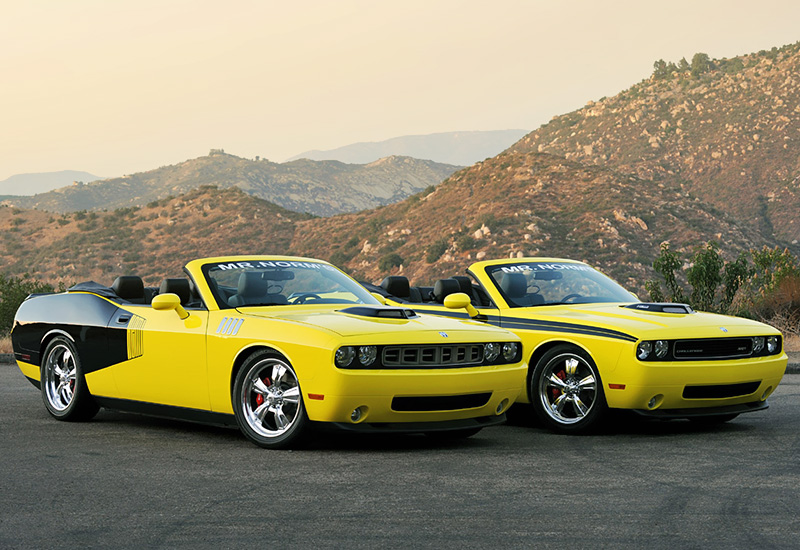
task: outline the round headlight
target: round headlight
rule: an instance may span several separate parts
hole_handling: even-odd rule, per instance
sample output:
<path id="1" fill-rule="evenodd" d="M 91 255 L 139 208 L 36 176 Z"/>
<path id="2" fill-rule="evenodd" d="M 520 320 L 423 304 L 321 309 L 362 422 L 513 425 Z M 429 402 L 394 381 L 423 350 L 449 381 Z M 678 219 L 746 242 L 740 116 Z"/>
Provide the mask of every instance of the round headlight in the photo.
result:
<path id="1" fill-rule="evenodd" d="M 516 357 L 518 349 L 518 343 L 504 343 L 502 347 L 502 353 L 505 360 L 509 362 L 513 361 Z"/>
<path id="2" fill-rule="evenodd" d="M 766 341 L 767 349 L 768 353 L 772 354 L 778 351 L 779 344 L 779 340 L 777 336 L 769 336 Z"/>
<path id="3" fill-rule="evenodd" d="M 765 337 L 754 337 L 753 340 L 753 353 L 758 354 L 762 352 L 764 348 L 765 341 Z"/>
<path id="4" fill-rule="evenodd" d="M 653 347 L 651 342 L 647 341 L 644 341 L 639 343 L 637 347 L 637 357 L 639 360 L 643 360 L 647 359 L 650 355 Z"/>
<path id="5" fill-rule="evenodd" d="M 355 357 L 356 352 L 354 347 L 344 346 L 336 350 L 335 357 L 335 363 L 337 367 L 346 367 L 350 365 Z"/>
<path id="6" fill-rule="evenodd" d="M 361 346 L 358 350 L 358 358 L 360 363 L 364 366 L 368 366 L 372 365 L 375 361 L 377 357 L 377 346 Z"/>
<path id="7" fill-rule="evenodd" d="M 668 341 L 663 340 L 659 340 L 655 342 L 654 349 L 656 355 L 659 359 L 663 359 L 667 355 L 669 348 Z"/>
<path id="8" fill-rule="evenodd" d="M 494 362 L 498 357 L 501 351 L 500 345 L 496 343 L 487 343 L 484 347 L 484 359 L 488 362 Z"/>

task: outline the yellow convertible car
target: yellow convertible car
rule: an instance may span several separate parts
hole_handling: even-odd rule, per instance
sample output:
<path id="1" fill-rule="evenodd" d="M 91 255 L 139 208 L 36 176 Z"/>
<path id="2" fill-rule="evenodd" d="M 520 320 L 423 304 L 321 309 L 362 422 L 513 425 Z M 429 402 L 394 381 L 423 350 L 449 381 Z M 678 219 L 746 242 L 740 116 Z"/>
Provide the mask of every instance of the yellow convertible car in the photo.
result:
<path id="1" fill-rule="evenodd" d="M 15 358 L 23 374 L 40 389 L 47 412 L 61 420 L 90 420 L 101 407 L 210 423 L 237 425 L 246 437 L 261 447 L 280 448 L 296 443 L 314 421 L 357 431 L 440 432 L 450 436 L 469 436 L 486 426 L 503 422 L 506 410 L 520 393 L 526 371 L 517 335 L 476 321 L 421 317 L 406 306 L 388 307 L 335 267 L 320 260 L 286 257 L 221 257 L 191 261 L 185 268 L 186 277 L 165 279 L 158 288 L 145 288 L 139 276 L 121 276 L 109 288 L 92 282 L 82 283 L 63 293 L 30 296 L 19 308 L 11 335 Z"/>
<path id="2" fill-rule="evenodd" d="M 373 290 L 383 293 L 388 302 L 423 313 L 476 319 L 508 329 L 521 337 L 529 371 L 520 402 L 531 402 L 537 416 L 551 429 L 562 432 L 581 432 L 596 426 L 609 408 L 633 410 L 643 415 L 661 418 L 687 418 L 710 422 L 725 422 L 741 413 L 767 409 L 767 398 L 781 382 L 787 363 L 780 332 L 768 325 L 747 319 L 697 312 L 685 304 L 643 303 L 612 280 L 584 263 L 563 259 L 525 258 L 476 262 L 466 271 L 470 275 L 438 280 L 434 287 L 410 287 L 405 277 L 388 277 Z"/>

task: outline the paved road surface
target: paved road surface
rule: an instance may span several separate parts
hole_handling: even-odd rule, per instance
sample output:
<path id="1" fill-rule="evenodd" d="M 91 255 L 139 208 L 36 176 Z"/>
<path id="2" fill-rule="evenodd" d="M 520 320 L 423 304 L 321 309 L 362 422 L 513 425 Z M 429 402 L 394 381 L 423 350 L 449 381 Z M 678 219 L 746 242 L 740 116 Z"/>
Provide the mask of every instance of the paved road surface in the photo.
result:
<path id="1" fill-rule="evenodd" d="M 12 365 L 0 365 L 0 548 L 102 547 L 107 548 L 322 548 L 434 547 L 439 548 L 798 548 L 800 538 L 800 375 L 788 375 L 765 412 L 745 415 L 722 427 L 704 428 L 685 422 L 626 424 L 596 436 L 556 436 L 517 420 L 514 424 L 484 430 L 470 440 L 452 443 L 421 437 L 322 437 L 302 451 L 264 451 L 248 443 L 236 431 L 102 411 L 92 423 L 64 424 L 47 416 L 38 393 Z"/>

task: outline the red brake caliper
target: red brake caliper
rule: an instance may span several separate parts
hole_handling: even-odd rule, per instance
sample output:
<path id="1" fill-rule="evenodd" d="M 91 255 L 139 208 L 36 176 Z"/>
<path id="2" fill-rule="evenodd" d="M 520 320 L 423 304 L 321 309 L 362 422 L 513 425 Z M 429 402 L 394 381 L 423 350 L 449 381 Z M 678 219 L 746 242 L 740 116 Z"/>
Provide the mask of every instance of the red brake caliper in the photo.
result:
<path id="1" fill-rule="evenodd" d="M 562 390 L 561 390 L 557 388 L 553 388 L 551 391 L 554 399 L 558 397 L 563 393 Z M 557 371 L 556 375 L 559 379 L 564 380 L 566 379 L 566 374 L 564 370 L 562 370 L 558 372 Z"/>
<path id="2" fill-rule="evenodd" d="M 262 405 L 264 401 L 264 396 L 257 392 L 256 397 L 256 402 L 257 406 L 258 406 Z M 264 384 L 269 387 L 271 383 L 268 377 L 263 380 Z"/>

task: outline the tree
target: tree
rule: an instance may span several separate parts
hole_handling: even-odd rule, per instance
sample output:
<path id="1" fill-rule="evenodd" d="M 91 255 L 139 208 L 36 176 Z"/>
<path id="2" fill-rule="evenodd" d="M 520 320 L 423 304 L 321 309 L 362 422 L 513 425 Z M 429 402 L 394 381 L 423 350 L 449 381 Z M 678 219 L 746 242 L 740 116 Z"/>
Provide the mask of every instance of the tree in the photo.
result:
<path id="1" fill-rule="evenodd" d="M 692 287 L 691 300 L 692 306 L 701 311 L 713 311 L 716 292 L 723 279 L 721 272 L 724 266 L 724 262 L 720 256 L 718 246 L 713 242 L 709 242 L 704 249 L 702 248 L 696 252 L 693 258 L 693 265 L 687 271 L 687 280 Z"/>
<path id="2" fill-rule="evenodd" d="M 696 53 L 693 57 L 691 65 L 691 72 L 694 77 L 697 77 L 701 74 L 710 71 L 710 59 L 708 55 L 704 53 Z"/>
<path id="3" fill-rule="evenodd" d="M 15 314 L 20 305 L 29 294 L 40 293 L 53 292 L 54 288 L 51 285 L 30 279 L 27 275 L 20 277 L 7 277 L 0 273 L 0 335 L 6 335 L 11 331 Z"/>

